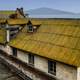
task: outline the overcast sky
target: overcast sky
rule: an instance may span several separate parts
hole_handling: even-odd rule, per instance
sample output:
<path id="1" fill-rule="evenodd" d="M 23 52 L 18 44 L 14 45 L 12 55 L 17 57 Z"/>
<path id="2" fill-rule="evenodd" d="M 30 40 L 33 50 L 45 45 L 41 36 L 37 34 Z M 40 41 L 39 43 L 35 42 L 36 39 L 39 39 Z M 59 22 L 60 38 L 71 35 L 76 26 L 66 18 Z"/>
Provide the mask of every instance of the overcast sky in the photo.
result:
<path id="1" fill-rule="evenodd" d="M 67 11 L 78 13 L 80 13 L 80 0 L 0 0 L 0 10 L 13 10 L 14 8 L 14 10 L 18 7 L 22 7 L 26 10 L 38 8 L 42 7 L 46 7 L 56 9 Z"/>

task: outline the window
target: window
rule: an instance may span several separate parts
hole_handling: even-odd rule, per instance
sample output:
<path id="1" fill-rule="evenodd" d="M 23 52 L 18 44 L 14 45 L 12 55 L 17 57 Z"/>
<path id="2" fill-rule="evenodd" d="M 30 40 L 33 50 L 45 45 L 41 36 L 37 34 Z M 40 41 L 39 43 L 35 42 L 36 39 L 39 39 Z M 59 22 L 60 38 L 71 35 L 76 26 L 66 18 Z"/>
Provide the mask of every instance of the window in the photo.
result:
<path id="1" fill-rule="evenodd" d="M 33 32 L 33 26 L 31 22 L 32 21 L 28 21 L 27 25 L 28 29 L 28 32 Z"/>
<path id="2" fill-rule="evenodd" d="M 56 63 L 57 62 L 53 61 L 48 60 L 48 72 L 52 74 L 56 75 Z"/>
<path id="3" fill-rule="evenodd" d="M 34 64 L 34 55 L 30 54 L 28 54 L 28 60 L 29 64 L 33 66 Z"/>
<path id="4" fill-rule="evenodd" d="M 28 25 L 28 32 L 33 32 L 33 26 L 32 25 Z"/>
<path id="5" fill-rule="evenodd" d="M 1 28 L 5 28 L 6 25 L 3 23 L 1 23 L 0 26 Z"/>
<path id="6" fill-rule="evenodd" d="M 13 52 L 13 56 L 17 57 L 17 49 L 16 48 L 12 48 Z"/>

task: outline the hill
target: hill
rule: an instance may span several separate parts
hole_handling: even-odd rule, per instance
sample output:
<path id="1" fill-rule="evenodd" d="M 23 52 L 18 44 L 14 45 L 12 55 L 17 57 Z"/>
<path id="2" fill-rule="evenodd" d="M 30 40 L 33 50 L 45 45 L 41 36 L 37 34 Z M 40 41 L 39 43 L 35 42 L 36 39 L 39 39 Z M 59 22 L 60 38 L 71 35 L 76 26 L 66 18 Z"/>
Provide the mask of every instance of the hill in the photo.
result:
<path id="1" fill-rule="evenodd" d="M 63 14 L 75 14 L 75 13 L 64 11 L 55 9 L 49 8 L 36 8 L 38 9 L 33 9 L 26 11 L 29 13 L 27 14 L 34 15 L 49 15 L 60 14 L 58 15 Z"/>

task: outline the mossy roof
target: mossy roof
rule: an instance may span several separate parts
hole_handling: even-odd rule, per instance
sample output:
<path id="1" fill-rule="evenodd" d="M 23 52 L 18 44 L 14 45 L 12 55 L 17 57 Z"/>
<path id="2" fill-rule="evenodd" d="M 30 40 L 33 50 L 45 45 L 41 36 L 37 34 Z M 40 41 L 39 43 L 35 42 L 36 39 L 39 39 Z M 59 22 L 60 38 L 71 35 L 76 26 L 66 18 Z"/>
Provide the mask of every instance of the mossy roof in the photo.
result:
<path id="1" fill-rule="evenodd" d="M 64 22 L 65 21 L 61 22 L 63 21 L 59 21 L 65 25 L 59 24 L 61 23 L 54 24 L 53 25 L 54 21 L 51 23 L 50 21 L 50 24 L 46 23 L 44 24 L 43 22 L 41 25 L 37 31 L 38 32 L 32 33 L 27 33 L 27 32 L 26 28 L 23 29 L 16 37 L 16 38 L 11 41 L 9 45 L 16 48 L 26 51 L 28 51 L 34 54 L 44 57 L 54 60 L 68 64 L 74 66 L 78 66 L 76 67 L 80 66 L 80 27 L 79 23 L 78 25 L 79 21 L 77 22 L 76 20 L 73 24 L 71 19 L 71 22 L 67 20 Z"/>
<path id="2" fill-rule="evenodd" d="M 0 28 L 0 43 L 3 44 L 6 42 L 6 30 Z"/>
<path id="3" fill-rule="evenodd" d="M 28 20 L 25 18 L 21 18 L 23 19 L 8 19 L 7 21 L 9 25 L 18 25 L 27 24 Z"/>
<path id="4" fill-rule="evenodd" d="M 28 20 L 25 18 L 21 19 L 0 19 L 0 23 L 6 23 L 6 22 L 10 25 L 18 25 L 27 24 Z"/>
<path id="5" fill-rule="evenodd" d="M 6 10 L 8 11 L 4 10 L 2 11 L 0 11 L 0 19 L 6 19 L 10 17 L 8 16 L 12 14 L 16 12 L 14 11 L 10 11 Z"/>
<path id="6" fill-rule="evenodd" d="M 2 23 L 6 23 L 6 19 L 0 19 L 0 25 Z"/>

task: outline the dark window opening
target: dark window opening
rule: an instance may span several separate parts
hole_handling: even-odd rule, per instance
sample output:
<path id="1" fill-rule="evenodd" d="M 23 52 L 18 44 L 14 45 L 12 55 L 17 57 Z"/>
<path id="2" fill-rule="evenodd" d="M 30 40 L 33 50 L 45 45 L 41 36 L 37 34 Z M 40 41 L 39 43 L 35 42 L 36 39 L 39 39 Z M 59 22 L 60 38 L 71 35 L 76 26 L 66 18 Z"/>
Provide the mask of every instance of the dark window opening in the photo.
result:
<path id="1" fill-rule="evenodd" d="M 0 26 L 0 28 L 5 28 L 7 26 L 3 23 L 1 23 Z"/>
<path id="2" fill-rule="evenodd" d="M 28 30 L 33 32 L 33 28 L 32 25 L 29 25 L 28 28 Z"/>
<path id="3" fill-rule="evenodd" d="M 17 57 L 17 49 L 16 48 L 12 48 L 13 54 L 13 56 Z"/>
<path id="4" fill-rule="evenodd" d="M 48 59 L 48 72 L 52 74 L 56 75 L 56 62 L 54 61 L 49 61 Z"/>
<path id="5" fill-rule="evenodd" d="M 12 34 L 10 34 L 10 39 L 12 39 L 16 37 L 16 33 Z"/>
<path id="6" fill-rule="evenodd" d="M 28 54 L 28 60 L 29 64 L 33 66 L 34 64 L 34 55 L 30 54 Z"/>
<path id="7" fill-rule="evenodd" d="M 17 28 L 10 28 L 10 39 L 11 39 L 15 38 L 17 34 L 19 31 L 19 27 L 15 27 Z"/>
<path id="8" fill-rule="evenodd" d="M 32 21 L 28 21 L 27 26 L 28 32 L 33 32 L 33 26 L 31 22 Z"/>

